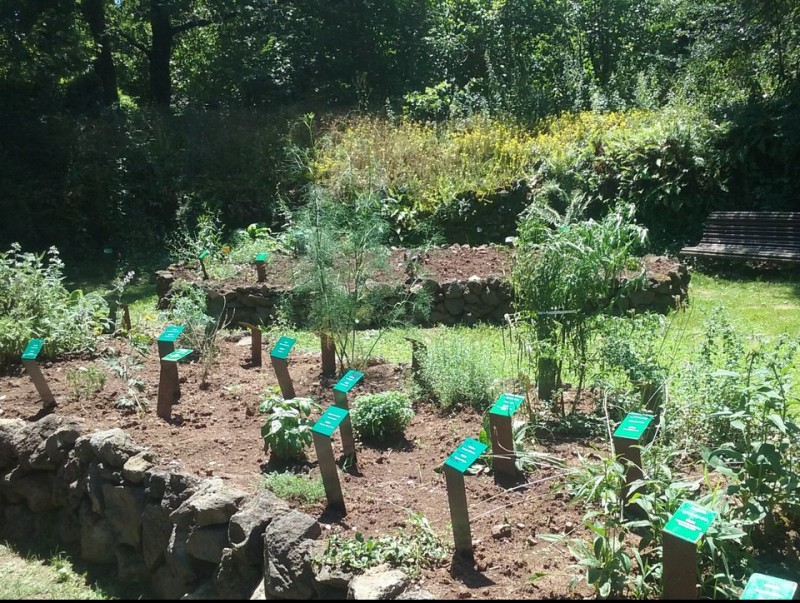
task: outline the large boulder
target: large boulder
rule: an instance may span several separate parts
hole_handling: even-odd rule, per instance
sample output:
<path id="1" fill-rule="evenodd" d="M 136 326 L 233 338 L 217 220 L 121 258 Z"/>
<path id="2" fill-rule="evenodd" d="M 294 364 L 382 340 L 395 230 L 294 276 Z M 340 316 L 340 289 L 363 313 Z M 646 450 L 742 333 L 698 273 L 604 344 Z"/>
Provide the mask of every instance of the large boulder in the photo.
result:
<path id="1" fill-rule="evenodd" d="M 264 563 L 265 589 L 268 596 L 286 599 L 308 599 L 314 594 L 313 583 L 312 558 L 315 550 L 314 539 L 318 538 L 321 532 L 320 524 L 309 515 L 293 510 L 277 518 L 270 523 L 264 534 Z"/>
<path id="2" fill-rule="evenodd" d="M 230 519 L 238 510 L 239 504 L 247 497 L 246 493 L 228 487 L 221 478 L 212 478 L 202 482 L 196 492 L 180 505 L 170 516 L 171 521 L 176 524 L 200 527 L 221 524 L 227 524 Z"/>
<path id="3" fill-rule="evenodd" d="M 268 525 L 277 517 L 290 511 L 288 504 L 267 490 L 262 490 L 243 504 L 241 509 L 231 517 L 228 528 L 230 542 L 233 546 L 235 554 L 245 562 L 255 566 L 263 562 L 263 535 Z"/>

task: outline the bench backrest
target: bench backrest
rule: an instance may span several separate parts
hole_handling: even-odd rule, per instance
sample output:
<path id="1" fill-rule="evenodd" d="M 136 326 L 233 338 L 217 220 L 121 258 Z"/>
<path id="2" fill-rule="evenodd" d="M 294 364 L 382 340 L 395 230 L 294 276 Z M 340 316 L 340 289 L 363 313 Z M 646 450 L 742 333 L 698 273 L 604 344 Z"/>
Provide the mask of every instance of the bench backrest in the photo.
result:
<path id="1" fill-rule="evenodd" d="M 794 249 L 800 252 L 800 212 L 727 212 L 711 212 L 705 223 L 701 244 L 758 246 L 759 247 L 774 247 L 778 249 Z"/>

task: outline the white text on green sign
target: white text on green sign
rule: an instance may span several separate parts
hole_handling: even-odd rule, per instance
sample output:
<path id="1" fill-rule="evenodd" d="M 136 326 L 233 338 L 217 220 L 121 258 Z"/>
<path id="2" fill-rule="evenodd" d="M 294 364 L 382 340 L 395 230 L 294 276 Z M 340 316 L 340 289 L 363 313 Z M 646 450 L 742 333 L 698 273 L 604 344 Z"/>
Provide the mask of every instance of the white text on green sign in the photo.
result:
<path id="1" fill-rule="evenodd" d="M 445 465 L 449 466 L 461 473 L 465 473 L 480 455 L 487 449 L 487 445 L 480 442 L 472 438 L 467 438 L 445 461 Z"/>
<path id="2" fill-rule="evenodd" d="M 516 411 L 524 400 L 523 396 L 504 393 L 497 400 L 490 410 L 490 413 L 503 416 L 512 416 Z"/>
<path id="3" fill-rule="evenodd" d="M 797 588 L 797 583 L 792 581 L 782 579 L 759 573 L 754 573 L 750 577 L 740 598 L 742 600 L 793 600 Z"/>
<path id="4" fill-rule="evenodd" d="M 175 342 L 180 335 L 183 331 L 185 327 L 183 326 L 170 325 L 158 336 L 158 341 L 169 342 Z"/>
<path id="5" fill-rule="evenodd" d="M 161 359 L 164 361 L 177 362 L 185 358 L 190 355 L 193 351 L 192 349 L 180 348 L 166 355 Z"/>
<path id="6" fill-rule="evenodd" d="M 286 359 L 296 340 L 282 335 L 276 343 L 271 352 L 271 356 L 280 359 Z"/>
<path id="7" fill-rule="evenodd" d="M 312 428 L 313 431 L 322 435 L 330 437 L 335 430 L 348 414 L 348 410 L 332 405 L 326 410 Z"/>
<path id="8" fill-rule="evenodd" d="M 628 413 L 622 422 L 615 431 L 612 437 L 636 440 L 640 439 L 653 419 L 652 415 L 637 413 Z"/>
<path id="9" fill-rule="evenodd" d="M 664 532 L 668 533 L 683 540 L 696 544 L 699 540 L 706 532 L 718 514 L 691 501 L 685 501 L 672 516 L 664 528 Z"/>
<path id="10" fill-rule="evenodd" d="M 255 262 L 258 263 L 264 263 L 268 256 L 269 255 L 265 252 L 261 252 L 263 253 L 258 253 L 255 258 Z"/>
<path id="11" fill-rule="evenodd" d="M 40 352 L 44 344 L 44 339 L 30 339 L 22 355 L 22 360 L 35 360 Z"/>
<path id="12" fill-rule="evenodd" d="M 363 376 L 361 372 L 353 370 L 349 370 L 336 384 L 333 389 L 347 394 L 352 388 Z"/>

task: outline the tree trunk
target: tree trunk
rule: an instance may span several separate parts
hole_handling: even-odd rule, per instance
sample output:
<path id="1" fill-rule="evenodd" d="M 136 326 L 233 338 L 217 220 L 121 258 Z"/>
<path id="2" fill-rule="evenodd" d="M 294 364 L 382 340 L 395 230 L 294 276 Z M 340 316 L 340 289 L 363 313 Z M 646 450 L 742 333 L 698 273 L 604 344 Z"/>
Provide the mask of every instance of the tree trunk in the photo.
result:
<path id="1" fill-rule="evenodd" d="M 117 86 L 116 72 L 112 54 L 111 38 L 108 32 L 105 15 L 104 0 L 82 0 L 81 7 L 91 33 L 98 54 L 94 61 L 94 70 L 101 84 L 103 105 L 109 106 L 119 102 L 119 98 Z"/>
<path id="2" fill-rule="evenodd" d="M 171 81 L 170 64 L 174 31 L 173 30 L 164 0 L 150 0 L 150 21 L 152 38 L 150 56 L 149 55 L 151 101 L 156 107 L 169 108 L 171 101 Z"/>

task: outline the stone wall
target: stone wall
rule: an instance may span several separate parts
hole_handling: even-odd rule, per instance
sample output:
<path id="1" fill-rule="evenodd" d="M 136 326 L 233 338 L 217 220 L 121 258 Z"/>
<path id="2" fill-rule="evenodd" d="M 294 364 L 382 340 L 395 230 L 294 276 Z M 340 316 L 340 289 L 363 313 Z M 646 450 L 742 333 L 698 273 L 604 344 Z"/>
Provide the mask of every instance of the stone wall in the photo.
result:
<path id="1" fill-rule="evenodd" d="M 409 321 L 423 326 L 485 323 L 501 324 L 506 313 L 513 312 L 513 291 L 509 282 L 498 276 L 481 277 L 473 276 L 465 280 L 441 280 L 423 279 L 395 286 L 379 285 L 385 289 L 384 296 L 387 304 L 424 290 L 430 295 L 431 305 L 429 317 L 408 315 Z M 294 316 L 301 320 L 307 315 L 307 299 L 286 289 L 274 288 L 267 284 L 250 286 L 228 287 L 224 283 L 212 285 L 202 282 L 196 282 L 206 290 L 208 313 L 213 316 L 221 316 L 225 324 L 236 325 L 240 322 L 255 324 L 270 324 L 282 299 L 286 300 Z M 670 268 L 662 273 L 648 272 L 646 286 L 622 301 L 620 310 L 651 311 L 666 313 L 669 309 L 678 307 L 687 300 L 690 276 L 685 264 L 670 263 Z M 170 269 L 156 272 L 156 287 L 161 309 L 168 306 L 171 287 L 176 278 L 174 272 Z"/>
<path id="2" fill-rule="evenodd" d="M 321 551 L 321 525 L 310 515 L 294 510 L 266 490 L 251 495 L 228 487 L 220 478 L 201 479 L 161 464 L 153 453 L 137 445 L 121 428 L 86 434 L 81 420 L 49 414 L 35 422 L 0 418 L 0 537 L 21 546 L 54 539 L 63 549 L 87 563 L 116 574 L 119 581 L 139 586 L 144 597 L 162 598 L 285 599 L 346 598 L 369 598 L 375 591 L 364 591 L 363 584 L 396 584 L 396 571 L 382 576 L 352 576 L 326 568 L 317 569 L 311 559 Z M 428 598 L 429 593 L 412 589 L 407 576 L 395 590 L 406 598 Z"/>

